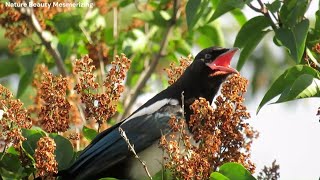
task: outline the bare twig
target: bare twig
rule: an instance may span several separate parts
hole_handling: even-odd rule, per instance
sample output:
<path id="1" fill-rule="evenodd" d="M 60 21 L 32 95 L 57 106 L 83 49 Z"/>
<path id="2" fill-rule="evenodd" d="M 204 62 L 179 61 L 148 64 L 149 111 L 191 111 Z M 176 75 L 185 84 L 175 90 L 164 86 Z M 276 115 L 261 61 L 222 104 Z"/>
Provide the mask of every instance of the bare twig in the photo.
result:
<path id="1" fill-rule="evenodd" d="M 53 58 L 54 59 L 57 66 L 58 70 L 61 74 L 61 75 L 65 77 L 67 74 L 67 72 L 64 66 L 64 65 L 63 61 L 59 52 L 56 48 L 52 46 L 51 41 L 47 38 L 45 33 L 49 33 L 50 32 L 45 32 L 41 27 L 39 22 L 36 16 L 35 15 L 32 7 L 16 7 L 17 10 L 19 10 L 19 12 L 27 17 L 27 20 L 34 30 L 41 40 L 42 44 L 46 47 L 46 49 Z M 10 0 L 10 2 L 15 2 L 12 0 Z"/>
<path id="2" fill-rule="evenodd" d="M 140 158 L 137 154 L 134 149 L 134 145 L 131 144 L 127 136 L 126 135 L 125 131 L 120 127 L 118 128 L 121 136 L 125 141 L 127 144 L 130 151 L 134 154 L 135 158 L 139 160 L 139 161 L 143 166 L 145 171 L 149 178 L 150 179 L 152 180 L 152 176 L 151 176 L 149 171 L 148 170 L 146 163 L 140 159 Z"/>
<path id="3" fill-rule="evenodd" d="M 132 107 L 138 96 L 140 91 L 146 84 L 146 83 L 151 76 L 159 62 L 160 58 L 164 56 L 165 54 L 165 50 L 167 47 L 169 39 L 169 35 L 170 35 L 173 28 L 176 23 L 177 17 L 177 13 L 179 5 L 179 0 L 175 0 L 174 2 L 173 13 L 172 17 L 168 26 L 165 32 L 164 33 L 163 38 L 160 45 L 160 49 L 158 53 L 154 55 L 153 59 L 151 61 L 150 65 L 143 71 L 142 72 L 135 86 L 129 92 L 124 102 L 124 108 L 125 112 L 123 114 L 119 119 L 123 119 L 125 117 L 129 114 Z"/>
<path id="4" fill-rule="evenodd" d="M 184 96 L 184 91 L 182 91 L 181 94 L 181 102 L 182 114 L 182 118 L 185 119 L 185 117 L 184 112 L 185 114 L 184 107 L 185 106 L 184 103 L 185 103 Z M 183 142 L 183 136 L 182 138 L 183 133 L 182 133 L 184 126 L 181 126 L 179 137 L 178 142 L 179 148 L 180 146 L 181 139 Z M 178 124 L 180 120 L 178 117 L 177 121 L 178 119 Z"/>
<path id="5" fill-rule="evenodd" d="M 274 30 L 278 29 L 278 28 L 271 17 L 269 12 L 267 8 L 261 0 L 257 0 L 260 6 L 260 8 L 258 8 L 254 6 L 250 3 L 247 4 L 248 6 L 249 7 L 256 12 L 263 14 L 264 16 L 270 20 L 271 24 L 271 26 L 273 29 Z M 275 20 L 277 20 L 276 17 Z"/>

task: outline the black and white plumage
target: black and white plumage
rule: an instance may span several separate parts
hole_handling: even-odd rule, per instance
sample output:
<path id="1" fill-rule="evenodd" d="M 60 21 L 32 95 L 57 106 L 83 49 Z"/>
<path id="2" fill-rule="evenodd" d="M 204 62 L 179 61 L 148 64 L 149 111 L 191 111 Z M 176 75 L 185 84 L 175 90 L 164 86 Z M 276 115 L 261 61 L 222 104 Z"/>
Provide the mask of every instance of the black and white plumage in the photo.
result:
<path id="1" fill-rule="evenodd" d="M 157 173 L 161 168 L 162 149 L 161 151 L 157 145 L 162 134 L 170 133 L 170 129 L 168 121 L 172 115 L 179 117 L 185 112 L 186 121 L 188 121 L 191 113 L 189 106 L 200 97 L 206 98 L 211 103 L 219 88 L 228 75 L 237 71 L 229 67 L 232 58 L 237 49 L 235 48 L 222 48 L 212 47 L 203 50 L 197 55 L 192 63 L 178 80 L 173 84 L 152 98 L 139 108 L 127 118 L 110 128 L 100 133 L 82 153 L 73 165 L 64 171 L 58 172 L 62 179 L 71 179 L 84 180 L 98 179 L 104 177 L 113 177 L 121 179 L 142 179 L 147 176 L 143 167 L 138 160 L 133 157 L 133 153 L 129 150 L 127 144 L 120 134 L 119 127 L 123 129 L 131 144 L 133 144 L 135 150 L 143 161 L 145 161 L 151 174 Z M 181 96 L 182 91 L 184 94 L 184 112 L 181 108 L 182 103 Z"/>

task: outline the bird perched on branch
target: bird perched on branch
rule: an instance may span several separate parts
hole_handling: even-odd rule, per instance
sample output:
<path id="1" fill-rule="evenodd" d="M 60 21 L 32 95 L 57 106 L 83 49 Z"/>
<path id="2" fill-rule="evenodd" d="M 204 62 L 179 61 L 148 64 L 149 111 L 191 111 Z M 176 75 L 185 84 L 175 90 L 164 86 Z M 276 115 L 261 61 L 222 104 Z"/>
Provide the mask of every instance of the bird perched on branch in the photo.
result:
<path id="1" fill-rule="evenodd" d="M 82 153 L 73 165 L 67 169 L 58 173 L 64 179 L 88 180 L 106 177 L 113 177 L 121 179 L 141 179 L 148 177 L 145 168 L 139 160 L 134 157 L 132 147 L 141 160 L 145 162 L 151 175 L 156 173 L 161 170 L 162 150 L 158 148 L 158 142 L 162 135 L 169 133 L 171 129 L 168 122 L 172 115 L 179 117 L 183 117 L 183 112 L 186 121 L 189 121 L 192 112 L 189 107 L 194 101 L 200 97 L 207 99 L 211 104 L 221 85 L 228 75 L 238 71 L 230 67 L 230 61 L 238 48 L 229 48 L 211 47 L 203 50 L 196 55 L 195 59 L 176 82 L 149 100 L 128 117 L 112 127 L 100 133 Z M 181 93 L 184 92 L 183 98 L 185 102 L 182 102 Z M 132 145 L 131 150 L 127 145 Z"/>

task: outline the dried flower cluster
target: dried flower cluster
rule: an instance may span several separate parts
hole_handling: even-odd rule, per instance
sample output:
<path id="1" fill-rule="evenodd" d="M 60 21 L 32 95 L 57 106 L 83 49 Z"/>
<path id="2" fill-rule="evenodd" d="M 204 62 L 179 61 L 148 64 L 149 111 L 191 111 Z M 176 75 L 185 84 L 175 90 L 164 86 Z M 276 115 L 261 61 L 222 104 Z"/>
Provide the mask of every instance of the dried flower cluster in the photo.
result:
<path id="1" fill-rule="evenodd" d="M 190 65 L 192 61 L 192 57 L 190 56 L 189 56 L 186 58 L 181 57 L 179 60 L 180 65 L 176 67 L 174 63 L 170 63 L 170 67 L 165 69 L 166 73 L 167 72 L 169 78 L 168 82 L 170 86 L 171 85 L 182 75 L 186 68 Z"/>
<path id="2" fill-rule="evenodd" d="M 227 162 L 237 162 L 242 164 L 253 173 L 255 167 L 250 160 L 250 148 L 253 139 L 257 137 L 257 133 L 244 121 L 250 117 L 244 104 L 244 96 L 247 86 L 247 80 L 239 75 L 231 75 L 222 86 L 221 93 L 214 102 L 215 108 L 212 107 L 206 99 L 202 98 L 195 101 L 190 107 L 193 111 L 188 126 L 193 135 L 193 139 L 189 136 L 189 132 L 186 127 L 185 120 L 177 119 L 176 117 L 172 117 L 169 123 L 174 133 L 169 135 L 169 137 L 163 136 L 160 141 L 160 145 L 167 154 L 165 166 L 173 172 L 175 176 L 181 179 L 207 179 L 212 171 L 216 171 L 223 164 Z M 171 70 L 167 70 L 170 80 L 171 84 L 178 78 L 178 74 L 182 74 L 186 67 L 177 68 L 170 66 Z"/>
<path id="3" fill-rule="evenodd" d="M 48 132 L 65 132 L 69 128 L 70 114 L 69 112 L 71 108 L 71 106 L 67 99 L 68 82 L 67 78 L 63 78 L 62 76 L 55 76 L 51 73 L 48 70 L 45 66 L 41 65 L 36 68 L 33 82 L 33 86 L 37 89 L 37 93 L 34 99 L 34 105 L 28 109 L 38 117 L 33 118 L 34 124 L 38 125 Z"/>
<path id="4" fill-rule="evenodd" d="M 81 100 L 85 107 L 85 114 L 88 119 L 93 119 L 100 125 L 114 115 L 116 111 L 117 101 L 119 100 L 120 96 L 124 89 L 124 86 L 120 83 L 125 79 L 126 73 L 130 66 L 131 61 L 124 55 L 119 56 L 116 56 L 114 61 L 111 64 L 112 67 L 109 71 L 103 84 L 105 90 L 102 94 L 98 92 L 99 85 L 95 81 L 95 77 L 93 73 L 94 68 L 95 67 L 91 65 L 92 61 L 88 56 L 85 56 L 74 63 L 74 74 L 78 75 L 79 82 L 75 87 L 76 92 L 81 95 Z"/>
<path id="5" fill-rule="evenodd" d="M 0 139 L 4 141 L 6 145 L 12 144 L 16 149 L 20 149 L 21 144 L 25 139 L 22 135 L 21 128 L 27 128 L 27 129 L 31 128 L 32 124 L 31 120 L 27 111 L 27 110 L 22 107 L 23 103 L 19 100 L 13 99 L 13 96 L 11 92 L 7 89 L 4 86 L 0 85 L 0 114 L 1 112 L 0 121 Z"/>
<path id="6" fill-rule="evenodd" d="M 106 14 L 111 10 L 112 6 L 110 6 L 110 4 L 109 0 L 94 0 L 96 8 L 100 9 L 99 10 L 99 12 L 101 15 L 105 15 Z"/>
<path id="7" fill-rule="evenodd" d="M 163 157 L 165 161 L 164 167 L 172 172 L 174 177 L 178 177 L 180 179 L 191 180 L 195 179 L 200 180 L 204 179 L 204 177 L 208 177 L 211 169 L 210 164 L 207 159 L 203 158 L 198 152 L 197 154 L 197 148 L 194 144 L 194 140 L 189 136 L 189 132 L 186 127 L 187 127 L 184 119 L 178 119 L 173 115 L 169 121 L 169 124 L 172 128 L 172 133 L 168 135 L 170 137 L 162 136 L 160 140 L 160 147 L 163 148 L 167 155 Z"/>
<path id="8" fill-rule="evenodd" d="M 313 46 L 315 47 L 312 47 L 312 50 L 317 53 L 320 54 L 320 43 L 318 43 Z"/>
<path id="9" fill-rule="evenodd" d="M 222 86 L 221 93 L 216 99 L 214 103 L 216 107 L 214 110 L 207 101 L 201 98 L 193 103 L 191 107 L 194 113 L 190 118 L 189 126 L 191 127 L 195 139 L 199 144 L 198 154 L 199 153 L 208 160 L 213 169 L 217 170 L 220 165 L 227 162 L 237 162 L 242 164 L 253 173 L 255 168 L 253 164 L 250 160 L 250 151 L 252 140 L 257 137 L 257 134 L 244 120 L 251 118 L 244 104 L 244 93 L 246 92 L 247 84 L 247 80 L 239 75 L 237 73 L 236 75 L 230 76 Z"/>
<path id="10" fill-rule="evenodd" d="M 28 22 L 26 16 L 21 13 L 21 9 L 8 6 L 5 5 L 5 3 L 0 3 L 0 25 L 6 30 L 5 35 L 6 38 L 10 39 L 9 48 L 12 51 L 14 51 L 15 47 L 25 38 L 30 35 L 33 31 L 32 26 Z M 46 7 L 34 7 L 33 12 L 37 18 L 39 22 L 42 29 L 47 29 L 45 21 L 48 19 L 52 19 L 57 13 L 69 11 L 71 9 L 68 7 L 60 7 L 56 6 L 52 7 L 44 6 Z M 38 0 L 37 2 L 41 3 L 48 2 L 53 2 L 52 0 Z M 28 1 L 21 0 L 17 0 L 16 3 L 28 3 Z M 54 2 L 66 2 L 65 0 L 55 0 Z M 68 3 L 72 1 L 67 1 Z"/>
<path id="11" fill-rule="evenodd" d="M 38 176 L 43 177 L 48 176 L 52 176 L 58 172 L 58 165 L 55 159 L 55 157 L 54 152 L 56 148 L 56 144 L 52 138 L 48 137 L 43 137 L 42 139 L 41 137 L 37 143 L 37 148 L 36 148 L 34 156 L 35 158 L 36 167 L 38 171 Z"/>
<path id="12" fill-rule="evenodd" d="M 274 160 L 271 166 L 272 167 L 268 167 L 264 166 L 264 167 L 257 177 L 258 180 L 276 180 L 280 178 L 280 174 L 279 171 L 280 167 L 276 162 L 276 160 Z"/>

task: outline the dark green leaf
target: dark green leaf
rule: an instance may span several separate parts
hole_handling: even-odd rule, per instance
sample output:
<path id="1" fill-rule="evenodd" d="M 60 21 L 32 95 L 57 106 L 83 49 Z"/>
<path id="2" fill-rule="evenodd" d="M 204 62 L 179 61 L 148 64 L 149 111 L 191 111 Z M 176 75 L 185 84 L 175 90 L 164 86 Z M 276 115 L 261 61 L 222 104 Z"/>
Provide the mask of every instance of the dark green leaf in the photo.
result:
<path id="1" fill-rule="evenodd" d="M 24 70 L 24 72 L 21 76 L 21 80 L 20 78 L 17 94 L 17 98 L 19 98 L 24 92 L 27 88 L 27 86 L 31 83 L 33 76 L 33 70 L 36 63 L 39 58 L 42 54 L 42 51 L 38 52 L 34 52 L 33 54 L 22 56 L 20 61 Z"/>
<path id="2" fill-rule="evenodd" d="M 25 172 L 25 168 L 22 167 L 20 160 L 18 155 L 13 154 L 9 153 L 5 153 L 4 156 L 1 152 L 0 154 L 0 157 L 2 157 L 0 160 L 0 175 L 1 173 L 0 179 L 8 180 L 15 179 L 22 179 L 22 178 L 27 176 L 29 173 L 28 174 Z"/>
<path id="3" fill-rule="evenodd" d="M 224 45 L 224 41 L 223 34 L 219 28 L 220 27 L 218 27 L 211 25 L 206 25 L 201 27 L 197 30 L 200 32 L 199 38 L 198 36 L 197 40 L 196 40 L 200 47 L 205 48 L 212 46 L 222 46 Z"/>
<path id="4" fill-rule="evenodd" d="M 98 132 L 93 129 L 91 129 L 85 126 L 84 125 L 82 131 L 84 136 L 87 140 L 92 141 L 98 134 Z"/>
<path id="5" fill-rule="evenodd" d="M 247 18 L 246 17 L 240 9 L 235 9 L 231 11 L 231 13 L 235 19 L 236 19 L 240 26 L 242 26 L 247 22 Z"/>
<path id="6" fill-rule="evenodd" d="M 187 2 L 186 9 L 186 18 L 189 31 L 191 29 L 192 29 L 198 19 L 196 19 L 197 14 L 199 10 L 201 2 L 201 0 L 190 0 Z"/>
<path id="7" fill-rule="evenodd" d="M 236 8 L 243 8 L 243 7 L 245 3 L 243 0 L 220 0 L 216 8 L 214 13 L 210 19 L 209 22 L 213 21 L 222 15 Z"/>
<path id="8" fill-rule="evenodd" d="M 281 28 L 275 31 L 275 36 L 281 44 L 283 46 L 287 48 L 290 54 L 296 62 L 297 64 L 300 63 L 302 57 L 305 49 L 305 45 L 308 32 L 309 24 L 309 20 L 305 19 L 299 23 L 294 27 L 290 29 L 286 28 Z"/>
<path id="9" fill-rule="evenodd" d="M 119 3 L 119 7 L 125 7 L 132 3 L 132 1 L 130 0 L 123 0 Z"/>
<path id="10" fill-rule="evenodd" d="M 254 34 L 248 37 L 248 41 L 245 45 L 241 52 L 237 65 L 237 69 L 239 72 L 242 68 L 244 64 L 249 56 L 259 43 L 262 39 L 269 31 L 260 31 L 260 34 Z"/>
<path id="11" fill-rule="evenodd" d="M 226 163 L 222 165 L 219 169 L 219 173 L 220 173 L 226 177 L 232 180 L 256 180 L 247 169 L 244 168 L 241 164 L 230 162 L 231 163 Z"/>
<path id="12" fill-rule="evenodd" d="M 170 180 L 174 179 L 171 172 L 170 171 L 165 169 L 164 171 L 162 170 L 161 170 L 155 174 L 152 178 L 154 180 Z"/>
<path id="13" fill-rule="evenodd" d="M 99 180 L 117 180 L 119 179 L 108 177 L 104 178 L 100 178 Z"/>
<path id="14" fill-rule="evenodd" d="M 8 59 L 10 60 L 6 60 L 0 61 L 0 78 L 3 77 L 13 74 L 16 74 L 20 72 L 20 66 L 18 62 L 19 61 Z"/>
<path id="15" fill-rule="evenodd" d="M 275 1 L 270 4 L 271 3 L 267 3 L 265 4 L 267 8 L 270 12 L 275 13 L 279 11 L 281 6 L 281 4 L 280 0 L 275 0 Z"/>
<path id="16" fill-rule="evenodd" d="M 70 29 L 81 32 L 79 25 L 83 17 L 79 14 L 75 14 L 71 13 L 67 12 L 69 13 L 60 13 L 54 16 L 54 17 L 52 20 L 53 25 L 57 30 L 60 34 L 61 33 L 68 31 Z"/>
<path id="17" fill-rule="evenodd" d="M 32 135 L 37 134 L 41 134 L 42 136 L 46 136 L 46 134 L 41 128 L 37 127 L 32 127 L 32 129 L 24 129 L 23 127 L 22 131 L 22 135 L 26 138 L 28 138 Z"/>
<path id="18" fill-rule="evenodd" d="M 298 99 L 312 97 L 320 97 L 320 80 L 311 75 L 307 74 L 303 74 L 296 79 L 293 84 L 288 86 L 275 103 L 279 103 L 293 100 Z"/>
<path id="19" fill-rule="evenodd" d="M 218 172 L 213 172 L 212 174 L 211 172 L 210 179 L 211 180 L 231 180 L 222 174 Z"/>
<path id="20" fill-rule="evenodd" d="M 48 136 L 55 140 L 56 146 L 55 154 L 56 156 L 56 160 L 58 163 L 58 168 L 59 170 L 66 169 L 70 164 L 73 158 L 74 154 L 72 145 L 69 140 L 57 134 L 52 133 Z"/>
<path id="21" fill-rule="evenodd" d="M 320 10 L 318 10 L 315 15 L 316 19 L 315 26 L 315 30 L 320 31 Z"/>
<path id="22" fill-rule="evenodd" d="M 5 153 L 2 157 L 2 153 L 0 154 L 2 158 L 0 161 L 0 167 L 2 167 L 9 171 L 13 172 L 17 172 L 22 168 L 18 155 L 16 155 L 9 153 Z"/>
<path id="23" fill-rule="evenodd" d="M 280 19 L 283 26 L 286 27 L 290 28 L 293 27 L 304 19 L 304 17 L 305 13 L 309 6 L 310 0 L 287 0 L 282 6 L 280 10 Z"/>
<path id="24" fill-rule="evenodd" d="M 264 16 L 256 16 L 245 23 L 240 30 L 236 37 L 235 44 L 234 42 L 234 47 L 242 48 L 243 47 L 250 41 L 250 37 L 254 36 L 258 34 L 261 34 L 262 31 L 270 25 L 270 21 Z"/>
<path id="25" fill-rule="evenodd" d="M 312 77 L 318 79 L 320 79 L 320 75 L 318 71 L 308 66 L 302 65 L 297 65 L 293 67 L 288 69 L 280 76 L 278 78 L 272 85 L 265 95 L 264 96 L 258 107 L 257 112 L 258 113 L 263 106 L 272 99 L 279 95 L 283 93 L 284 94 L 282 98 L 285 100 L 285 99 L 290 98 L 303 98 L 311 96 L 317 96 L 319 92 L 319 85 L 317 80 L 309 78 Z M 301 81 L 300 75 L 302 78 L 306 78 L 306 83 L 302 83 Z M 292 89 L 291 94 L 289 94 L 291 89 Z M 310 75 L 308 76 L 302 76 L 303 75 Z M 309 86 L 310 84 L 310 88 L 309 90 Z M 301 89 L 300 87 L 296 86 L 301 86 Z"/>
<path id="26" fill-rule="evenodd" d="M 76 32 L 71 31 L 67 31 L 69 32 L 62 33 L 58 35 L 59 42 L 57 47 L 63 61 L 67 60 L 66 59 L 70 54 L 75 42 L 75 38 L 74 33 Z"/>
<path id="27" fill-rule="evenodd" d="M 23 141 L 22 146 L 25 151 L 31 156 L 33 157 L 33 156 L 35 152 L 36 147 L 37 149 L 37 142 L 38 142 L 40 138 L 44 137 L 42 133 L 38 132 L 39 133 L 32 134 L 25 136 L 23 136 L 27 138 L 27 140 Z"/>

